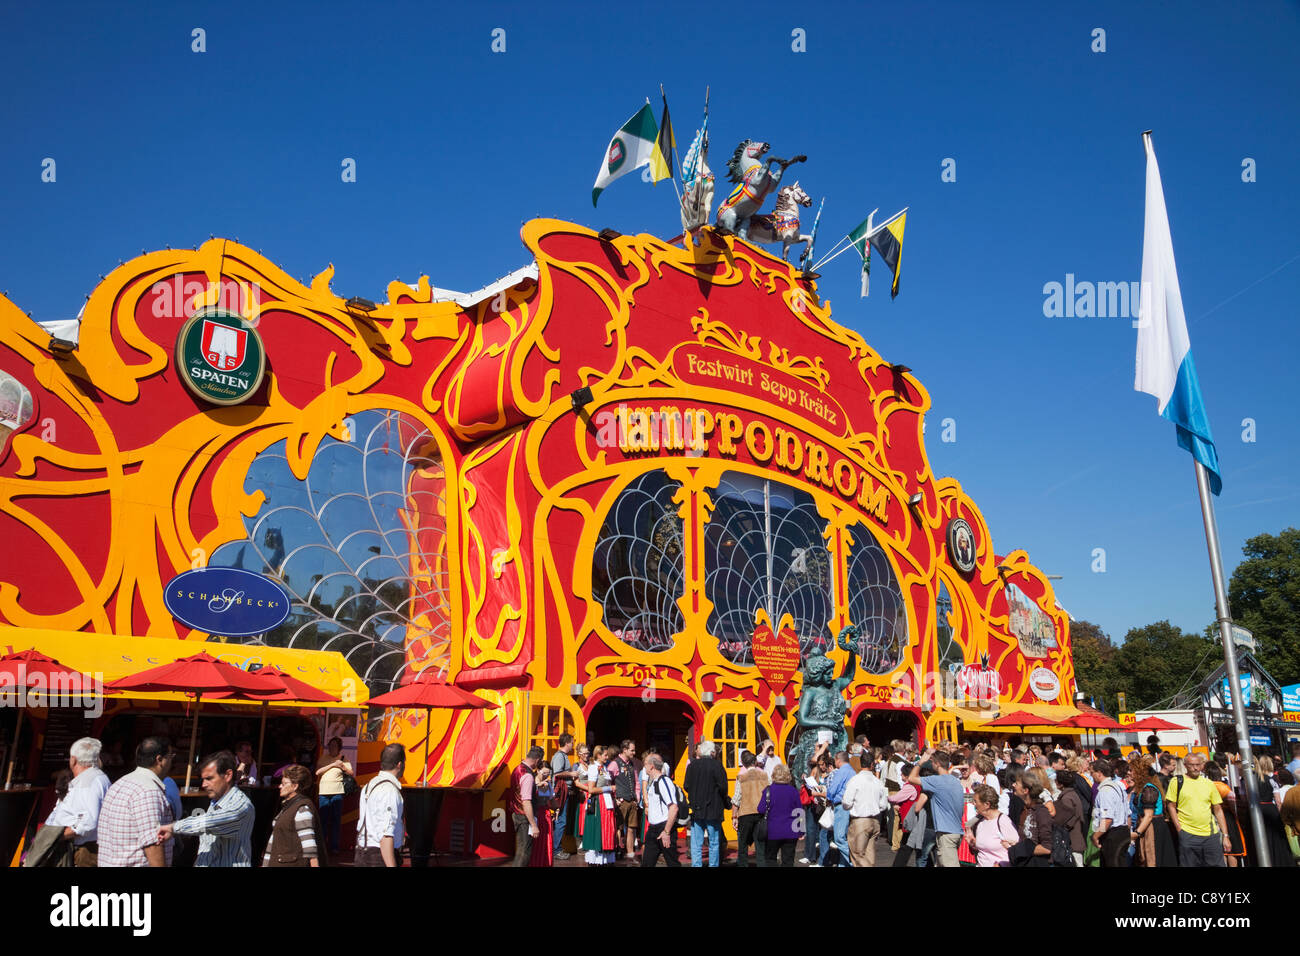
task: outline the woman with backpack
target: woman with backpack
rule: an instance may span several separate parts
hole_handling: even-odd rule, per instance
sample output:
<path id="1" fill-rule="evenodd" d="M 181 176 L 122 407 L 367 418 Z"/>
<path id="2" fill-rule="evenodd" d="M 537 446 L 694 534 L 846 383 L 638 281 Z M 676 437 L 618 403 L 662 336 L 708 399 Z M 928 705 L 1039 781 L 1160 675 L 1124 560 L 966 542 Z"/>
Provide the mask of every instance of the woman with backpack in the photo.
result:
<path id="1" fill-rule="evenodd" d="M 1068 832 L 1071 852 L 1077 867 L 1082 867 L 1085 847 L 1085 829 L 1088 815 L 1076 785 L 1076 774 L 1069 770 L 1058 770 L 1056 782 L 1060 793 L 1057 803 L 1056 825 L 1063 828 Z"/>

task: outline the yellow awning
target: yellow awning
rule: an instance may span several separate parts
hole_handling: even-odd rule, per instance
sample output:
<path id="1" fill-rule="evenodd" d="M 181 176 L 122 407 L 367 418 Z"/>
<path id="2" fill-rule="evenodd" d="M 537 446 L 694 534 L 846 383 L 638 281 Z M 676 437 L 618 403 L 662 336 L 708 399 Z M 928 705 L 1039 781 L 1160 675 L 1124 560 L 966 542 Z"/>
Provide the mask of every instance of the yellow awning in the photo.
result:
<path id="1" fill-rule="evenodd" d="M 1060 721 L 1075 716 L 1081 712 L 1072 706 L 1040 704 L 1010 703 L 1002 702 L 999 709 L 1000 716 L 1019 710 L 1044 719 L 1043 725 L 1029 725 L 1023 728 L 1015 727 L 989 727 L 986 722 L 993 719 L 986 711 L 972 711 L 970 720 L 962 717 L 966 729 L 993 733 L 1020 734 L 1071 734 L 1080 732 L 1075 729 L 1056 726 Z"/>
<path id="2" fill-rule="evenodd" d="M 0 650 L 5 653 L 34 648 L 70 668 L 107 682 L 202 652 L 246 670 L 250 664 L 272 664 L 291 675 L 339 699 L 337 703 L 270 702 L 270 707 L 311 708 L 329 707 L 355 709 L 365 706 L 369 693 L 363 681 L 340 652 L 284 648 L 227 643 L 24 628 L 0 625 Z M 178 693 L 129 693 L 110 695 L 113 700 L 151 700 L 183 702 L 193 699 Z M 250 703 L 246 701 L 221 700 L 222 704 Z"/>
<path id="3" fill-rule="evenodd" d="M 992 718 L 996 711 L 982 710 L 977 710 L 953 706 L 946 706 L 935 712 L 943 716 L 950 716 L 960 720 L 968 727 L 974 724 L 982 723 Z"/>

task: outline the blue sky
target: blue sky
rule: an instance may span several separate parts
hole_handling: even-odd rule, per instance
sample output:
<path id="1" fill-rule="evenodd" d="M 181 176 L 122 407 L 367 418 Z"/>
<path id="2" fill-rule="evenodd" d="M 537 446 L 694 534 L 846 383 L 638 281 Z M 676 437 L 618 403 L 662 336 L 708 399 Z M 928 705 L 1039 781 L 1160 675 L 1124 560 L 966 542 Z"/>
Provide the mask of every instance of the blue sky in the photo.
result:
<path id="1" fill-rule="evenodd" d="M 1150 397 L 1132 391 L 1135 337 L 1129 318 L 1045 318 L 1045 282 L 1132 282 L 1140 277 L 1144 171 L 1140 131 L 1154 128 L 1192 344 L 1225 475 L 1217 512 L 1229 574 L 1247 537 L 1300 523 L 1300 385 L 1294 373 L 1300 269 L 1300 185 L 1297 181 L 1300 19 L 1296 3 L 1258 2 L 1239 10 L 1211 3 L 969 4 L 753 4 L 338 4 L 8 5 L 0 11 L 0 289 L 40 320 L 73 317 L 100 275 L 143 249 L 195 245 L 212 234 L 237 237 L 304 279 L 334 262 L 336 292 L 379 298 L 389 280 L 427 274 L 441 287 L 472 290 L 525 263 L 518 225 L 538 215 L 671 237 L 679 230 L 671 189 L 623 178 L 591 209 L 590 188 L 610 134 L 664 83 L 684 147 L 710 85 L 714 166 L 745 136 L 770 140 L 776 155 L 808 154 L 795 174 L 816 202 L 826 196 L 822 249 L 878 206 L 882 217 L 910 205 L 900 298 L 889 301 L 887 270 L 877 261 L 871 298 L 861 301 L 852 253 L 827 266 L 819 286 L 839 321 L 859 330 L 886 358 L 911 366 L 933 396 L 928 445 L 937 474 L 957 476 L 986 514 L 999 553 L 1022 546 L 1057 582 L 1062 606 L 1120 638 L 1128 628 L 1165 618 L 1196 631 L 1213 619 L 1213 598 L 1191 462 Z M 57 182 L 41 183 L 43 158 L 57 160 Z M 357 160 L 357 182 L 340 181 L 343 158 Z M 206 53 L 191 52 L 193 28 L 206 30 Z M 955 421 L 956 442 L 939 441 L 943 418 Z M 506 52 L 490 51 L 496 27 L 505 29 Z M 947 158 L 956 161 L 956 182 L 940 181 Z M 1255 160 L 1256 182 L 1242 182 L 1244 159 Z M 793 30 L 804 30 L 807 52 L 792 51 Z M 1105 52 L 1092 52 L 1094 28 L 1105 30 Z M 1255 442 L 1243 442 L 1243 418 L 1255 421 Z M 1105 573 L 1093 572 L 1096 548 L 1105 549 Z"/>

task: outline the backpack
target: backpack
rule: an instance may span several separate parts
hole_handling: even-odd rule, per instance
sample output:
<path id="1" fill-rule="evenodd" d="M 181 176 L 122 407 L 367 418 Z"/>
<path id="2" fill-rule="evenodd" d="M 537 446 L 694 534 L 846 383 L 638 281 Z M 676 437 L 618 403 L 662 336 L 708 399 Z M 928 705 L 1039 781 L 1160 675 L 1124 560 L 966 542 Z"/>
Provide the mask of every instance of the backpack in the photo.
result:
<path id="1" fill-rule="evenodd" d="M 1069 830 L 1065 827 L 1053 824 L 1051 853 L 1050 857 L 1051 865 L 1057 867 L 1075 867 L 1075 862 L 1071 844 Z"/>
<path id="2" fill-rule="evenodd" d="M 689 806 L 686 795 L 667 774 L 663 774 L 654 782 L 654 787 L 661 799 L 665 799 L 659 784 L 664 783 L 670 788 L 665 802 L 677 804 L 677 817 L 674 826 L 678 827 L 689 826 L 691 822 Z"/>

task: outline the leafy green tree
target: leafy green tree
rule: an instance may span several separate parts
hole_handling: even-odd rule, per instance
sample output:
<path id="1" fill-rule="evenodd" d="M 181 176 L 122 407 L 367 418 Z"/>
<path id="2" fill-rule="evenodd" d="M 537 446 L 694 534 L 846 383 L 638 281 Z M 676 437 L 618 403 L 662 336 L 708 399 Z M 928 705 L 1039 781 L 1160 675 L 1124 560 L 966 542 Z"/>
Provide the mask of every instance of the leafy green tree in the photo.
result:
<path id="1" fill-rule="evenodd" d="M 1116 670 L 1115 661 L 1118 650 L 1099 626 L 1085 620 L 1070 620 L 1070 637 L 1077 684 L 1080 691 L 1091 696 L 1109 712 L 1115 713 Z"/>
<path id="2" fill-rule="evenodd" d="M 1222 661 L 1222 653 L 1217 643 L 1200 635 L 1185 632 L 1165 620 L 1128 631 L 1123 644 L 1119 647 L 1114 660 L 1117 688 L 1126 692 L 1130 710 L 1171 706 L 1174 695 L 1191 695 L 1205 678 Z"/>
<path id="3" fill-rule="evenodd" d="M 1243 548 L 1245 558 L 1233 572 L 1229 586 L 1229 601 L 1234 622 L 1253 631 L 1258 644 L 1258 659 L 1281 685 L 1300 681 L 1300 530 L 1289 527 L 1277 535 L 1263 534 L 1250 538 Z"/>

